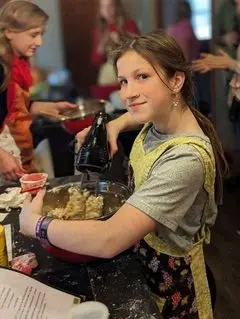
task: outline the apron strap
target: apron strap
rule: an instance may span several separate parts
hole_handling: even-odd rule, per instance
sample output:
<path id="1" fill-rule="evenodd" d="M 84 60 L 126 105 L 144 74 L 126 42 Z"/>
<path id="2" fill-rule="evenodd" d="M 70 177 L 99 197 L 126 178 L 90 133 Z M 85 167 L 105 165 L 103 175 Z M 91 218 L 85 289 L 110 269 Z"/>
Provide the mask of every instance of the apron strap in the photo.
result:
<path id="1" fill-rule="evenodd" d="M 194 283 L 196 297 L 198 313 L 199 313 L 199 319 L 213 319 L 213 316 L 211 300 L 210 291 L 207 278 L 205 263 L 203 249 L 203 240 L 201 240 L 196 244 L 195 244 L 189 255 L 191 256 L 192 260 L 190 265 Z"/>

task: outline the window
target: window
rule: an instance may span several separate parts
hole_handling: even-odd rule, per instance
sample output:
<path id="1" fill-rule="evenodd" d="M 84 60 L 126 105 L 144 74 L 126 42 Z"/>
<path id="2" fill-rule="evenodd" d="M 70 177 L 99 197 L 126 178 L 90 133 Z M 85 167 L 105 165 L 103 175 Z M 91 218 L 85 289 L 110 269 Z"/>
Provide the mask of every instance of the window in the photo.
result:
<path id="1" fill-rule="evenodd" d="M 212 1 L 210 0 L 200 0 L 202 1 L 196 0 L 188 0 L 190 5 L 191 5 L 192 11 L 192 21 L 195 33 L 198 39 L 202 40 L 206 40 L 211 38 L 212 37 L 212 33 L 211 12 L 211 6 Z"/>

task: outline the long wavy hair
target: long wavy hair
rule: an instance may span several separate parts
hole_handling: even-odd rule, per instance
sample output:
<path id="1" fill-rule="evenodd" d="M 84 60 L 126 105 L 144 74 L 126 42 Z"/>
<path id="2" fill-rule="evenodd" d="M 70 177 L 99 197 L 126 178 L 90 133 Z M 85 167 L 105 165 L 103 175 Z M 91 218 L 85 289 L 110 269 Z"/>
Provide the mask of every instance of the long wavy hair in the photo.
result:
<path id="1" fill-rule="evenodd" d="M 124 9 L 124 7 L 121 1 L 122 0 L 113 0 L 114 2 L 115 7 L 116 11 L 116 24 L 121 28 L 126 18 L 126 13 Z M 99 12 L 97 16 L 97 26 L 99 30 L 100 36 L 106 30 L 108 26 L 108 22 L 106 20 L 100 13 L 100 1 L 102 0 L 99 0 Z"/>
<path id="2" fill-rule="evenodd" d="M 0 10 L 0 64 L 2 65 L 4 72 L 4 80 L 0 88 L 0 90 L 4 90 L 7 86 L 10 78 L 10 74 L 13 56 L 14 56 L 12 48 L 10 43 L 5 34 L 6 29 L 10 30 L 14 32 L 23 32 L 28 30 L 34 28 L 42 26 L 47 22 L 49 17 L 45 11 L 35 4 L 29 1 L 25 0 L 14 0 L 6 3 Z"/>
<path id="3" fill-rule="evenodd" d="M 197 110 L 197 109 L 191 106 L 194 99 L 194 87 L 192 77 L 191 67 L 187 61 L 181 48 L 176 41 L 172 37 L 162 30 L 159 30 L 142 36 L 134 35 L 122 38 L 121 42 L 112 53 L 112 55 L 116 71 L 117 73 L 117 69 L 116 65 L 119 58 L 129 51 L 134 51 L 148 61 L 154 69 L 163 83 L 165 85 L 172 91 L 167 82 L 159 73 L 157 69 L 160 67 L 166 75 L 167 80 L 173 78 L 176 72 L 183 72 L 185 75 L 185 80 L 181 92 L 182 99 L 192 112 L 205 135 L 209 137 L 213 149 L 215 160 L 216 169 L 215 188 L 215 195 L 216 203 L 220 204 L 222 200 L 223 190 L 223 182 L 222 184 L 223 176 L 228 172 L 228 166 L 224 156 L 223 150 L 212 122 Z"/>

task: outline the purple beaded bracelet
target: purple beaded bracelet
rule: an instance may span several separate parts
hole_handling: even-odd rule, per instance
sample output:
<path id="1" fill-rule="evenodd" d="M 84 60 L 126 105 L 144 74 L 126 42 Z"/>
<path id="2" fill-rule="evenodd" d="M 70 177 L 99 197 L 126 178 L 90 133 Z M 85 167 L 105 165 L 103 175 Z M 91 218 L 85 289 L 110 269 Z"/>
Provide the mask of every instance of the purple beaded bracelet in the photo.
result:
<path id="1" fill-rule="evenodd" d="M 42 216 L 44 217 L 39 218 L 35 227 L 35 237 L 40 240 L 41 239 L 40 235 L 41 225 L 43 221 L 47 216 Z"/>
<path id="2" fill-rule="evenodd" d="M 44 244 L 48 246 L 51 246 L 51 244 L 48 239 L 47 234 L 48 227 L 50 223 L 53 219 L 52 217 L 44 216 L 43 215 L 38 221 L 35 228 L 35 234 L 37 239 L 38 239 Z"/>

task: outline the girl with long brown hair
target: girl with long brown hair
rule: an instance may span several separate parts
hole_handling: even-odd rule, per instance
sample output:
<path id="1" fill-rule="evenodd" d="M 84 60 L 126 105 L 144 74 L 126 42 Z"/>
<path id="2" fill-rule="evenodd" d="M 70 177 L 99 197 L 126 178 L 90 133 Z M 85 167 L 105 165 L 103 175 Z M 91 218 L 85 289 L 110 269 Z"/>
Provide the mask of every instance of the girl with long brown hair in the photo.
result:
<path id="1" fill-rule="evenodd" d="M 40 240 L 72 252 L 106 258 L 111 258 L 135 244 L 135 250 L 139 253 L 147 280 L 164 318 L 213 318 L 209 288 L 204 261 L 203 244 L 209 242 L 210 228 L 214 225 L 217 214 L 217 205 L 222 200 L 222 180 L 226 167 L 222 149 L 211 122 L 192 107 L 193 87 L 190 68 L 181 49 L 173 38 L 162 32 L 158 31 L 146 35 L 126 38 L 113 53 L 118 79 L 121 87 L 120 95 L 128 110 L 126 114 L 108 123 L 108 133 L 112 154 L 117 151 L 118 133 L 144 125 L 133 146 L 130 158 L 133 175 L 132 183 L 135 187 L 134 192 L 113 217 L 105 221 L 67 221 L 53 220 L 48 217 L 41 217 L 44 191 L 40 192 L 35 199 L 26 202 L 20 216 L 21 232 L 28 236 L 36 237 L 35 228 L 44 222 L 44 228 L 47 232 L 47 237 L 36 236 Z M 88 131 L 87 128 L 78 134 L 79 143 L 82 144 Z"/>

